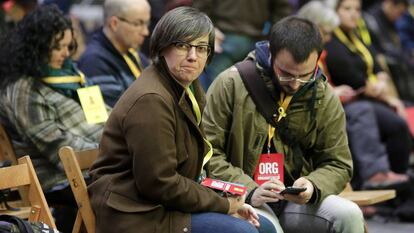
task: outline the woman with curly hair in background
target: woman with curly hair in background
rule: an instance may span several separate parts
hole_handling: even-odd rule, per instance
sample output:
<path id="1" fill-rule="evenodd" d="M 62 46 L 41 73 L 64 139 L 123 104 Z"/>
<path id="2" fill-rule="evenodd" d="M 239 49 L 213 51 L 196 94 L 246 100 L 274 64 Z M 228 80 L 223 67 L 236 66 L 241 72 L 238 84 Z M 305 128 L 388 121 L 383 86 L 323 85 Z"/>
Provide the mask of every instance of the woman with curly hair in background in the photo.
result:
<path id="1" fill-rule="evenodd" d="M 12 141 L 16 156 L 30 155 L 49 204 L 69 207 L 62 214 L 55 215 L 58 228 L 65 233 L 71 231 L 73 221 L 76 214 L 76 204 L 69 186 L 66 180 L 58 154 L 58 149 L 63 146 L 71 146 L 78 150 L 97 147 L 103 128 L 103 124 L 88 124 L 77 94 L 77 89 L 86 86 L 85 78 L 74 66 L 69 57 L 75 50 L 76 44 L 73 38 L 73 31 L 70 20 L 65 18 L 55 5 L 49 5 L 36 9 L 23 18 L 15 28 L 0 39 L 0 122 L 6 129 Z M 73 220 L 68 220 L 71 215 L 73 215 Z M 64 219 L 65 223 L 59 222 Z"/>

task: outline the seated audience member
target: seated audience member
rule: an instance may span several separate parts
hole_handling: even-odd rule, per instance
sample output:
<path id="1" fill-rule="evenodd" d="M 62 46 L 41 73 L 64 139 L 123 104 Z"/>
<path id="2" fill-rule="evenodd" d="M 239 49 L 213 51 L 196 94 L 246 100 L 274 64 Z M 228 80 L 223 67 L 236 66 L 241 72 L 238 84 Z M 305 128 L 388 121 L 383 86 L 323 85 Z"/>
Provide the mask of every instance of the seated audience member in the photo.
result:
<path id="1" fill-rule="evenodd" d="M 412 146 L 410 133 L 405 118 L 405 110 L 401 100 L 389 94 L 387 83 L 388 75 L 380 69 L 370 48 L 364 45 L 354 32 L 361 14 L 360 10 L 361 4 L 360 0 L 340 0 L 335 7 L 341 21 L 340 25 L 334 32 L 332 40 L 326 45 L 327 53 L 326 61 L 333 85 L 348 85 L 359 95 L 354 95 L 351 104 L 345 104 L 345 110 L 348 116 L 361 116 L 348 121 L 348 127 L 350 139 L 350 146 L 356 160 L 357 174 L 363 183 L 363 188 L 385 188 L 408 180 L 407 172 L 410 153 Z M 366 127 L 368 124 L 375 127 Z M 376 141 L 382 143 L 372 143 Z"/>
<path id="2" fill-rule="evenodd" d="M 100 86 L 105 102 L 110 106 L 114 106 L 118 99 L 134 80 L 138 78 L 143 70 L 148 64 L 147 58 L 141 53 L 137 51 L 144 41 L 145 37 L 149 35 L 148 26 L 150 18 L 150 7 L 147 0 L 106 0 L 104 4 L 104 25 L 102 29 L 95 33 L 78 63 L 79 67 L 85 74 L 92 83 Z"/>
<path id="3" fill-rule="evenodd" d="M 71 23 L 55 6 L 51 5 L 37 8 L 20 21 L 15 28 L 1 38 L 0 45 L 0 122 L 7 129 L 17 156 L 30 155 L 49 204 L 70 204 L 76 207 L 71 190 L 67 183 L 58 154 L 59 148 L 66 145 L 79 149 L 96 148 L 103 129 L 103 124 L 90 124 L 86 122 L 85 116 L 76 93 L 77 89 L 86 85 L 84 78 L 73 65 L 69 57 L 74 52 L 75 44 Z M 66 232 L 67 229 L 60 228 L 58 218 L 57 223 L 60 230 Z M 69 231 L 72 226 L 73 222 L 69 224 Z M 70 218 L 66 214 L 63 218 Z"/>
<path id="4" fill-rule="evenodd" d="M 403 49 L 408 55 L 410 57 L 411 63 L 413 66 L 414 64 L 414 26 L 413 28 L 414 22 L 414 0 L 410 0 L 410 5 L 408 11 L 406 11 L 396 23 L 397 31 L 398 31 Z"/>
<path id="5" fill-rule="evenodd" d="M 357 96 L 357 92 L 350 86 L 345 84 L 334 86 L 334 93 L 339 96 L 344 107 L 347 120 L 347 130 L 348 138 L 355 168 L 354 171 L 353 184 L 358 188 L 361 184 L 365 182 L 365 187 L 372 186 L 376 186 L 379 188 L 386 188 L 390 186 L 400 185 L 408 182 L 408 175 L 398 175 L 390 170 L 389 159 L 389 155 L 384 144 L 381 140 L 379 130 L 379 126 L 375 116 L 375 112 L 369 101 L 354 101 Z M 324 43 L 325 44 L 329 42 L 333 31 L 340 23 L 340 19 L 334 10 L 320 1 L 311 1 L 303 6 L 298 12 L 298 16 L 305 18 L 313 22 L 319 26 Z M 324 50 L 319 60 L 319 64 L 330 81 L 329 72 L 326 66 L 326 50 Z M 324 15 L 319 13 L 324 11 Z M 372 166 L 373 162 L 377 165 Z"/>
<path id="6" fill-rule="evenodd" d="M 247 56 L 245 63 L 236 64 L 239 68 L 231 67 L 220 74 L 208 90 L 204 121 L 207 138 L 213 145 L 214 151 L 209 167 L 211 176 L 230 181 L 247 185 L 249 192 L 246 201 L 254 207 L 259 207 L 269 203 L 273 210 L 278 215 L 280 224 L 284 232 L 337 232 L 362 233 L 364 228 L 363 217 L 360 209 L 356 204 L 338 196 L 352 176 L 352 161 L 345 130 L 345 115 L 339 99 L 334 93 L 317 65 L 318 59 L 323 48 L 323 42 L 317 26 L 308 20 L 296 17 L 288 17 L 273 25 L 269 41 L 257 42 L 256 49 Z M 252 97 L 263 95 L 265 92 L 276 106 L 270 118 L 262 116 L 259 99 Z M 248 77 L 256 77 L 255 83 L 261 82 L 264 90 L 260 92 L 252 87 L 246 88 L 244 80 Z M 297 195 L 279 193 L 287 186 L 303 187 L 307 189 Z M 265 179 L 269 173 L 274 176 L 280 175 L 276 171 L 284 170 L 284 182 L 278 179 Z M 278 169 L 264 171 L 263 167 L 273 166 L 276 162 Z"/>
<path id="7" fill-rule="evenodd" d="M 246 55 L 254 48 L 256 42 L 265 39 L 268 35 L 271 24 L 290 14 L 292 10 L 288 0 L 263 0 L 259 1 L 245 0 L 227 0 L 223 1 L 201 0 L 193 0 L 193 6 L 199 9 L 205 13 L 211 18 L 216 29 L 216 48 L 215 55 L 211 63 L 207 67 L 200 79 L 204 89 L 207 90 L 210 85 L 217 76 L 220 73 L 237 62 L 243 60 Z"/>
<path id="8" fill-rule="evenodd" d="M 384 64 L 388 70 L 397 89 L 399 95 L 401 99 L 414 102 L 414 94 L 412 90 L 414 89 L 414 63 L 412 63 L 411 58 L 404 50 L 396 27 L 396 22 L 408 8 L 408 0 L 382 0 L 382 1 L 370 8 L 367 12 L 362 15 L 366 26 L 359 24 L 358 28 L 361 35 L 361 38 L 365 45 L 372 46 L 376 53 L 383 58 Z"/>
<path id="9" fill-rule="evenodd" d="M 219 233 L 254 232 L 275 232 L 274 228 L 267 219 L 258 216 L 252 207 L 244 203 L 244 197 L 222 196 L 210 189 L 199 184 L 212 152 L 210 144 L 205 138 L 201 125 L 201 112 L 205 103 L 203 91 L 197 79 L 207 63 L 212 57 L 214 49 L 214 26 L 206 15 L 191 7 L 178 7 L 166 13 L 157 24 L 151 37 L 150 50 L 153 64 L 143 71 L 142 75 L 120 98 L 107 122 L 100 145 L 100 154 L 90 171 L 92 182 L 88 187 L 92 207 L 96 215 L 96 233 L 131 232 L 151 233 L 155 232 L 190 232 L 194 233 L 209 232 Z"/>

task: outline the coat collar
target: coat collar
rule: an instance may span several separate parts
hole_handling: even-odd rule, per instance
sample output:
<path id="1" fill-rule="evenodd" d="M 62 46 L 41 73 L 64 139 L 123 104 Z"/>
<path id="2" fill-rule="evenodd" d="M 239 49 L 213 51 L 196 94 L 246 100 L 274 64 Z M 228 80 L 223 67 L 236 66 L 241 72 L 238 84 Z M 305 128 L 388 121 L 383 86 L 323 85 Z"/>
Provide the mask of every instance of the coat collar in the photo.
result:
<path id="1" fill-rule="evenodd" d="M 178 102 L 178 104 L 186 116 L 194 125 L 198 126 L 195 115 L 193 111 L 191 103 L 189 99 L 186 94 L 185 89 L 173 76 L 168 67 L 164 58 L 165 57 L 161 57 L 159 61 L 155 65 L 159 72 L 163 82 L 167 85 L 171 87 L 170 92 L 175 97 Z M 204 94 L 202 87 L 197 79 L 193 81 L 192 86 L 193 84 L 194 95 L 196 99 L 202 114 L 206 102 Z M 201 127 L 196 127 L 199 128 Z"/>

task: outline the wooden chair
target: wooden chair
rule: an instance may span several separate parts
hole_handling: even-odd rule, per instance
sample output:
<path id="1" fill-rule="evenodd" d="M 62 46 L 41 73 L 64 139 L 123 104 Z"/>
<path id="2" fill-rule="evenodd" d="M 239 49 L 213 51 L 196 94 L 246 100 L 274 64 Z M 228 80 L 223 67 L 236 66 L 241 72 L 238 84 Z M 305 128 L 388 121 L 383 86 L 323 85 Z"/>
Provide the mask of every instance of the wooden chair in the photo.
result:
<path id="1" fill-rule="evenodd" d="M 16 155 L 13 147 L 9 137 L 4 127 L 0 123 L 0 160 L 6 160 L 10 161 L 13 165 L 17 165 L 18 163 Z M 18 187 L 19 193 L 19 194 L 22 200 L 18 203 L 15 204 L 20 207 L 23 206 L 28 206 L 30 201 L 26 198 L 28 195 L 25 189 L 20 187 L 19 189 Z M 27 215 L 26 217 L 22 216 L 22 218 L 27 218 Z"/>
<path id="2" fill-rule="evenodd" d="M 0 169 L 0 189 L 5 189 L 22 187 L 22 188 L 26 189 L 27 197 L 26 197 L 29 202 L 30 210 L 28 220 L 32 222 L 43 222 L 47 224 L 56 230 L 56 226 L 47 203 L 39 181 L 34 169 L 33 165 L 29 156 L 25 156 L 17 160 L 19 164 L 3 168 Z M 0 213 L 13 215 L 21 217 L 21 213 L 25 211 L 23 207 L 21 211 L 0 211 Z"/>
<path id="3" fill-rule="evenodd" d="M 66 146 L 59 149 L 59 155 L 63 165 L 67 178 L 69 182 L 76 201 L 78 206 L 78 211 L 75 223 L 73 228 L 72 233 L 84 232 L 85 228 L 87 233 L 95 233 L 95 216 L 90 204 L 87 188 L 84 178 L 82 174 L 82 170 L 89 169 L 92 164 L 96 159 L 98 155 L 98 149 L 95 149 L 75 152 L 72 147 Z"/>
<path id="4" fill-rule="evenodd" d="M 0 123 L 0 160 L 7 160 L 11 161 L 13 165 L 17 164 L 17 159 L 11 142 L 3 126 Z"/>

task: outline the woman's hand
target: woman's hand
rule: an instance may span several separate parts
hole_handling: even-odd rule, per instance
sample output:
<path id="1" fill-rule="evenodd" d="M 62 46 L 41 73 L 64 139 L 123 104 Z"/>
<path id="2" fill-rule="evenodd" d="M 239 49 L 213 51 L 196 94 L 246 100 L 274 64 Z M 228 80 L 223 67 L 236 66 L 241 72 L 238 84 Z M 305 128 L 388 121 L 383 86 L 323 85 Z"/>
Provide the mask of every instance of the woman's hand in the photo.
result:
<path id="1" fill-rule="evenodd" d="M 227 199 L 229 203 L 229 209 L 228 214 L 232 215 L 236 213 L 237 213 L 238 209 L 242 207 L 245 202 L 245 199 L 246 195 L 242 195 L 244 196 L 233 196 L 227 197 Z"/>
<path id="2" fill-rule="evenodd" d="M 375 80 L 367 80 L 366 83 L 365 95 L 371 97 L 378 99 L 383 100 L 389 95 L 388 81 L 389 77 L 387 73 L 385 72 L 380 72 L 376 74 L 377 79 Z"/>
<path id="3" fill-rule="evenodd" d="M 259 217 L 253 207 L 245 203 L 238 209 L 236 214 L 233 214 L 233 216 L 238 218 L 246 220 L 250 223 L 256 227 L 260 227 L 259 221 Z"/>
<path id="4" fill-rule="evenodd" d="M 335 95 L 336 95 L 341 98 L 340 99 L 342 103 L 346 103 L 351 101 L 352 100 L 357 96 L 357 92 L 351 87 L 347 85 L 339 85 L 341 86 L 336 86 L 333 88 Z"/>

